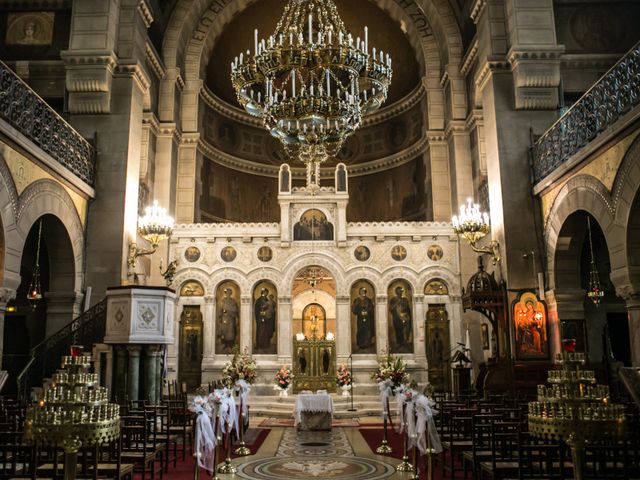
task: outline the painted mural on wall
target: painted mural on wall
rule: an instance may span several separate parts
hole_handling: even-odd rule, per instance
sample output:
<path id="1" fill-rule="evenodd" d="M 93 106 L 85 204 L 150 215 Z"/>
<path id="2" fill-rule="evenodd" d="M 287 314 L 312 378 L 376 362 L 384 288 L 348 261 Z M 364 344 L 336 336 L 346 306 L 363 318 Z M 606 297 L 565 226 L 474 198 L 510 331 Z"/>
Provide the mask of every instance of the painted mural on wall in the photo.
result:
<path id="1" fill-rule="evenodd" d="M 277 354 L 277 335 L 276 331 L 277 319 L 277 288 L 270 282 L 266 281 L 262 281 L 255 286 L 253 294 L 254 306 L 254 317 L 253 350 L 253 354 Z"/>
<path id="2" fill-rule="evenodd" d="M 389 326 L 389 350 L 391 354 L 404 353 L 413 353 L 413 328 L 412 293 L 410 285 L 404 280 L 399 279 L 392 282 L 389 287 L 388 292 Z"/>
<path id="3" fill-rule="evenodd" d="M 310 209 L 303 213 L 300 219 L 294 226 L 294 241 L 305 240 L 333 240 L 334 236 L 334 228 L 333 224 L 329 222 L 324 212 L 316 209 Z"/>
<path id="4" fill-rule="evenodd" d="M 203 316 L 199 306 L 190 306 L 188 305 L 184 307 L 180 320 L 180 335 L 179 378 L 181 382 L 185 382 L 190 389 L 201 385 L 201 370 L 203 347 Z"/>
<path id="5" fill-rule="evenodd" d="M 424 293 L 426 295 L 449 295 L 449 290 L 447 284 L 443 280 L 439 279 L 433 279 L 428 282 L 425 286 Z"/>
<path id="6" fill-rule="evenodd" d="M 355 354 L 376 354 L 375 308 L 375 290 L 372 284 L 365 280 L 358 280 L 351 286 L 351 334 L 352 344 L 351 351 Z"/>
<path id="7" fill-rule="evenodd" d="M 197 281 L 193 280 L 192 281 L 188 281 L 183 284 L 180 289 L 180 296 L 187 296 L 191 297 L 200 296 L 204 296 L 204 289 L 201 283 Z"/>
<path id="8" fill-rule="evenodd" d="M 239 320 L 240 310 L 240 291 L 238 286 L 232 281 L 225 281 L 219 285 L 216 291 L 216 329 L 215 350 L 216 354 L 231 354 L 233 350 L 234 345 L 239 345 L 240 333 L 240 324 Z"/>
<path id="9" fill-rule="evenodd" d="M 546 305 L 538 299 L 535 293 L 529 292 L 523 292 L 513 304 L 513 318 L 515 323 L 516 349 L 516 358 L 520 360 L 549 359 L 549 345 L 547 333 L 547 316 Z"/>
<path id="10" fill-rule="evenodd" d="M 7 27 L 5 41 L 6 45 L 34 46 L 51 45 L 53 40 L 54 12 L 26 12 L 22 13 L 9 14 L 7 18 Z"/>

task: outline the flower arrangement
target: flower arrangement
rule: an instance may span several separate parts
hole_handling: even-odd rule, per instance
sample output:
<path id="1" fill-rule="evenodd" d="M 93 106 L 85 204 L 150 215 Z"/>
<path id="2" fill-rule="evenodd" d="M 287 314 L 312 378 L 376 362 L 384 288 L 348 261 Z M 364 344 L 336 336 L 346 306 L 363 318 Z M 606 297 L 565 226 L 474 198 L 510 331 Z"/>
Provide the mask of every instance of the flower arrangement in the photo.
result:
<path id="1" fill-rule="evenodd" d="M 253 358 L 247 353 L 241 354 L 237 348 L 234 348 L 234 355 L 231 361 L 228 362 L 223 369 L 222 373 L 223 377 L 223 383 L 229 387 L 233 386 L 239 380 L 244 380 L 250 385 L 254 383 L 256 379 L 256 364 Z"/>
<path id="2" fill-rule="evenodd" d="M 388 355 L 378 360 L 378 367 L 376 371 L 371 374 L 371 379 L 377 382 L 378 384 L 383 383 L 391 388 L 393 394 L 397 388 L 409 381 L 409 376 L 406 370 L 406 363 L 401 358 Z"/>
<path id="3" fill-rule="evenodd" d="M 345 364 L 340 364 L 338 367 L 336 377 L 336 382 L 338 387 L 342 387 L 351 385 L 352 381 L 351 375 Z"/>
<path id="4" fill-rule="evenodd" d="M 277 387 L 283 390 L 287 390 L 291 383 L 293 376 L 290 368 L 284 365 L 278 370 L 275 376 L 276 387 Z"/>

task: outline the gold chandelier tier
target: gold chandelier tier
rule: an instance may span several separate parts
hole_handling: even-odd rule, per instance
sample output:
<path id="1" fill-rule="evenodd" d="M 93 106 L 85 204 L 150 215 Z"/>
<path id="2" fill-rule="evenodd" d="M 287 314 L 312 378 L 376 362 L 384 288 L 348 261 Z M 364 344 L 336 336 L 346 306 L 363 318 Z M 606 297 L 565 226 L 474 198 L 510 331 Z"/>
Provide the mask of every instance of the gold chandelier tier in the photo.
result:
<path id="1" fill-rule="evenodd" d="M 624 406 L 610 403 L 608 386 L 596 384 L 595 372 L 582 369 L 586 361 L 585 353 L 566 351 L 556 357 L 562 366 L 562 370 L 549 370 L 548 377 L 549 386 L 538 385 L 538 401 L 529 403 L 528 412 L 529 431 L 536 437 L 560 440 L 564 440 L 571 449 L 574 467 L 574 477 L 578 480 L 584 479 L 584 445 L 590 441 L 618 438 L 624 434 Z"/>
<path id="2" fill-rule="evenodd" d="M 354 38 L 346 29 L 332 0 L 289 0 L 273 34 L 267 39 L 259 39 L 258 31 L 254 30 L 254 51 L 241 52 L 231 64 L 231 78 L 239 102 L 249 114 L 263 119 L 264 126 L 283 143 L 288 156 L 297 158 L 307 165 L 314 165 L 336 155 L 345 141 L 361 124 L 363 115 L 377 110 L 385 102 L 392 75 L 391 60 L 388 54 L 369 48 L 367 26 L 362 37 Z"/>

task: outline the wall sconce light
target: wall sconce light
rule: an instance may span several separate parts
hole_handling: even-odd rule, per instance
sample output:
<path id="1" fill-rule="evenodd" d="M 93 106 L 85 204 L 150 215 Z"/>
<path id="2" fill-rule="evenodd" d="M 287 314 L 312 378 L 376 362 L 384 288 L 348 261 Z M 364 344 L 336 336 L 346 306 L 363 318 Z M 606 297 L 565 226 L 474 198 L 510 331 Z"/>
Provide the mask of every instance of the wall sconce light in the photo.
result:
<path id="1" fill-rule="evenodd" d="M 156 252 L 158 246 L 161 241 L 170 237 L 175 223 L 173 218 L 167 214 L 166 209 L 159 206 L 157 201 L 154 201 L 153 205 L 145 208 L 145 215 L 139 217 L 137 230 L 139 235 L 150 243 L 151 249 L 140 248 L 135 242 L 130 244 L 127 264 L 128 266 L 128 276 L 134 276 L 134 283 L 138 283 L 138 277 L 135 271 L 136 264 L 138 257 L 142 256 L 151 255 Z"/>
<path id="2" fill-rule="evenodd" d="M 454 231 L 458 236 L 462 236 L 467 239 L 473 251 L 480 254 L 486 254 L 491 256 L 493 265 L 495 265 L 502 260 L 499 253 L 499 242 L 493 240 L 485 247 L 478 247 L 477 242 L 486 236 L 490 231 L 490 223 L 488 214 L 485 212 L 480 212 L 480 206 L 473 203 L 472 199 L 468 199 L 467 205 L 460 205 L 460 214 L 452 216 L 452 222 Z"/>

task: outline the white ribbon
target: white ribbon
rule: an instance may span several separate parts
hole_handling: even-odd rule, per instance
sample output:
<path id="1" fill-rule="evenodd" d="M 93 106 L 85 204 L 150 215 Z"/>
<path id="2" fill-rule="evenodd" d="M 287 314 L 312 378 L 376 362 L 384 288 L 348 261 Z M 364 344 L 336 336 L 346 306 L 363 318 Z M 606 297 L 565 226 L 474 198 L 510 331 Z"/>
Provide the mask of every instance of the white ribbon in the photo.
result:
<path id="1" fill-rule="evenodd" d="M 249 384 L 243 379 L 241 379 L 236 382 L 235 386 L 239 393 L 240 398 L 240 402 L 242 409 L 242 414 L 245 420 L 245 422 L 248 417 L 249 403 L 248 399 L 251 388 Z"/>
<path id="2" fill-rule="evenodd" d="M 196 427 L 196 449 L 198 466 L 212 472 L 213 468 L 216 442 L 216 437 L 213 429 L 211 416 L 212 412 L 212 407 L 206 397 L 196 396 L 193 401 L 189 409 L 193 412 L 197 414 Z"/>
<path id="3" fill-rule="evenodd" d="M 442 452 L 442 445 L 436 427 L 434 419 L 434 415 L 438 413 L 434 408 L 435 402 L 424 395 L 420 394 L 415 400 L 415 412 L 417 417 L 416 422 L 416 438 L 417 446 L 421 453 L 425 454 L 427 450 L 426 436 L 428 433 L 430 446 L 433 453 L 438 453 Z"/>
<path id="4" fill-rule="evenodd" d="M 382 405 L 383 413 L 388 417 L 389 413 L 387 409 L 389 399 L 393 394 L 390 382 L 386 381 L 382 381 L 378 383 Z"/>
<path id="5" fill-rule="evenodd" d="M 219 414 L 220 424 L 220 430 L 223 434 L 231 431 L 235 429 L 237 435 L 239 434 L 238 423 L 238 416 L 235 401 L 228 388 L 224 388 L 221 393 L 221 397 Z"/>

